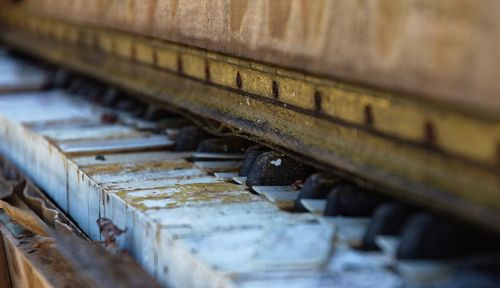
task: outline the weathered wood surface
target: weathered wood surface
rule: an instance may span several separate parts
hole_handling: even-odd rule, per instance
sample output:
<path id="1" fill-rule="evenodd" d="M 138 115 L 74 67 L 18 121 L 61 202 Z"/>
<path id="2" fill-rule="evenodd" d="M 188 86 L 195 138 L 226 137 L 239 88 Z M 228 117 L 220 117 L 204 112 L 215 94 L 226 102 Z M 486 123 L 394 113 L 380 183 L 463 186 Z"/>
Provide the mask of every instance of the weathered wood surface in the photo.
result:
<path id="1" fill-rule="evenodd" d="M 477 1 L 473 0 L 411 0 L 407 1 L 391 0 L 212 0 L 79 0 L 72 1 L 51 0 L 26 0 L 14 5 L 26 7 L 36 12 L 68 19 L 112 27 L 222 52 L 237 56 L 250 58 L 342 79 L 409 93 L 467 107 L 496 112 L 500 111 L 500 83 L 497 79 L 500 65 L 500 18 L 496 15 L 500 7 L 500 2 L 492 0 Z"/>
<path id="2" fill-rule="evenodd" d="M 12 288 L 10 279 L 9 268 L 7 260 L 4 242 L 3 237 L 0 233 L 0 279 L 1 279 L 0 283 L 0 287 L 3 288 Z"/>

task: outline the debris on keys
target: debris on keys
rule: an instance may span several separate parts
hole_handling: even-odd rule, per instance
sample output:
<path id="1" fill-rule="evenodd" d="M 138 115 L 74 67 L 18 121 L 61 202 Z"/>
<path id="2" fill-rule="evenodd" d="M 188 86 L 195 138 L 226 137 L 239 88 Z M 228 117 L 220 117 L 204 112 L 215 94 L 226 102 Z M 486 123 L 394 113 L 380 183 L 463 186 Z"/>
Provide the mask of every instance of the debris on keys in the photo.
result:
<path id="1" fill-rule="evenodd" d="M 122 234 L 126 232 L 127 229 L 122 230 L 117 227 L 110 219 L 101 217 L 95 221 L 99 227 L 99 230 L 105 241 L 101 241 L 107 251 L 112 253 L 116 253 L 120 252 L 118 245 L 118 239 Z"/>
<path id="2" fill-rule="evenodd" d="M 304 185 L 304 181 L 301 179 L 294 181 L 291 185 L 294 190 L 296 191 L 300 191 Z"/>

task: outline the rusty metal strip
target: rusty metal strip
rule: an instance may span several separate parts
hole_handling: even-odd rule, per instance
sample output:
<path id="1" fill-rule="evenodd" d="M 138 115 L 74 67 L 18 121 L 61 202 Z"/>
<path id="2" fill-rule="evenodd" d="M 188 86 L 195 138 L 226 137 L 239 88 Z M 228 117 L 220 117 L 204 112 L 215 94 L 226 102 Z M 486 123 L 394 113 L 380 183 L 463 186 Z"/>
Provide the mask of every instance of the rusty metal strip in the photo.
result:
<path id="1" fill-rule="evenodd" d="M 2 15 L 7 28 L 1 31 L 2 38 L 10 44 L 55 62 L 97 77 L 126 89 L 148 96 L 153 101 L 160 101 L 234 126 L 272 143 L 300 153 L 324 164 L 338 167 L 395 191 L 398 196 L 419 201 L 425 205 L 447 211 L 495 229 L 499 229 L 500 185 L 498 174 L 500 127 L 498 119 L 483 115 L 467 114 L 428 102 L 416 102 L 412 99 L 347 85 L 333 81 L 248 61 L 107 29 L 72 24 L 11 11 Z"/>

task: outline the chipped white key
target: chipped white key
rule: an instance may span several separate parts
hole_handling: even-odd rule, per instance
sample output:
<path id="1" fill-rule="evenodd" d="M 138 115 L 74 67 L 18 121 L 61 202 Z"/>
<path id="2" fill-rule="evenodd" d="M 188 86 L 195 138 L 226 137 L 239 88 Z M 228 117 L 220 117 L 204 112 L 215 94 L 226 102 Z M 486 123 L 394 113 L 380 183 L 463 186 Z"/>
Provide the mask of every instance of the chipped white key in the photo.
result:
<path id="1" fill-rule="evenodd" d="M 151 152 L 123 153 L 103 154 L 104 160 L 100 159 L 96 159 L 95 155 L 85 156 L 75 157 L 71 159 L 80 166 L 101 165 L 105 165 L 127 163 L 137 163 L 155 161 L 169 161 L 181 159 L 189 158 L 191 154 L 190 152 L 174 152 L 156 151 Z"/>
<path id="2" fill-rule="evenodd" d="M 232 179 L 233 177 L 237 177 L 238 173 L 236 172 L 217 172 L 213 174 L 215 175 L 214 176 L 221 179 Z"/>
<path id="3" fill-rule="evenodd" d="M 134 122 L 135 129 L 136 128 L 141 131 L 152 131 L 156 130 L 158 126 L 156 122 L 139 119 Z"/>
<path id="4" fill-rule="evenodd" d="M 293 208 L 296 199 L 299 193 L 290 186 L 252 186 L 252 190 L 253 190 L 257 193 L 262 195 L 267 198 L 270 202 L 274 203 L 283 209 L 289 209 Z"/>
<path id="5" fill-rule="evenodd" d="M 61 143 L 59 147 L 63 152 L 76 154 L 77 153 L 81 153 L 123 151 L 138 150 L 156 148 L 167 148 L 173 146 L 174 142 L 166 136 L 162 135 L 160 136 L 153 136 L 137 138 L 113 139 L 109 139 L 93 141 L 82 141 L 66 143 Z"/>
<path id="6" fill-rule="evenodd" d="M 370 218 L 348 217 L 334 216 L 336 217 L 322 217 L 321 220 L 332 225 L 336 227 L 337 239 L 341 242 L 346 243 L 353 246 L 360 246 L 361 242 L 368 225 L 371 220 Z"/>
<path id="7" fill-rule="evenodd" d="M 107 138 L 105 139 L 118 138 L 136 137 L 141 135 L 134 129 L 127 126 L 121 125 L 99 125 L 79 125 L 63 127 L 51 128 L 47 128 L 38 130 L 40 134 L 53 140 L 58 141 L 68 141 L 82 139 L 91 140 L 89 139 Z"/>
<path id="8" fill-rule="evenodd" d="M 189 176 L 181 178 L 168 178 L 163 174 L 158 178 L 150 178 L 146 181 L 141 178 L 134 178 L 124 182 L 115 182 L 107 186 L 108 190 L 114 192 L 125 191 L 129 190 L 154 188 L 161 187 L 176 185 L 183 185 L 197 183 L 213 183 L 220 182 L 220 180 L 214 177 L 206 175 L 199 169 L 200 175 Z"/>
<path id="9" fill-rule="evenodd" d="M 306 208 L 306 210 L 314 214 L 323 215 L 325 209 L 327 204 L 327 200 L 323 199 L 301 199 L 300 201 L 302 205 Z"/>
<path id="10" fill-rule="evenodd" d="M 235 176 L 237 177 L 233 177 L 232 180 L 238 184 L 242 185 L 246 185 L 246 181 L 247 177 L 245 176 Z"/>
<path id="11" fill-rule="evenodd" d="M 176 139 L 177 135 L 178 135 L 180 130 L 178 129 L 168 128 L 164 130 L 165 134 L 171 138 L 172 139 Z"/>
<path id="12" fill-rule="evenodd" d="M 406 279 L 418 284 L 422 285 L 434 283 L 441 281 L 447 278 L 453 271 L 453 262 L 449 261 L 416 260 L 406 260 L 402 261 L 398 261 L 396 266 L 399 273 Z"/>
<path id="13" fill-rule="evenodd" d="M 354 249 L 347 245 L 336 245 L 332 260 L 328 265 L 327 270 L 332 273 L 342 273 L 343 271 L 350 270 L 359 271 L 363 269 L 371 270 L 378 269 L 382 269 L 389 266 L 393 264 L 393 258 L 388 257 L 384 254 L 377 251 L 363 251 L 358 249 Z"/>
<path id="14" fill-rule="evenodd" d="M 32 66 L 18 63 L 3 55 L 0 55 L 0 93 L 8 93 L 20 91 L 31 91 L 40 89 L 48 82 L 48 75 L 41 70 Z"/>
<path id="15" fill-rule="evenodd" d="M 303 223 L 298 225 L 287 225 L 271 227 L 264 233 L 252 262 L 257 266 L 271 269 L 317 269 L 323 266 L 330 257 L 332 246 L 332 240 L 334 233 L 334 228 L 328 225 L 324 225 L 320 223 Z"/>
<path id="16" fill-rule="evenodd" d="M 244 155 L 240 154 L 228 153 L 217 153 L 197 152 L 193 152 L 193 157 L 199 160 L 201 159 L 210 160 L 240 160 L 244 159 Z"/>
<path id="17" fill-rule="evenodd" d="M 113 183 L 116 185 L 121 182 L 134 183 L 155 180 L 155 179 L 178 178 L 189 178 L 202 176 L 206 175 L 202 170 L 195 168 L 189 168 L 187 169 L 176 169 L 172 170 L 168 169 L 164 170 L 142 171 L 133 172 L 127 173 L 108 173 L 98 174 L 92 175 L 92 179 L 98 183 Z"/>
<path id="18" fill-rule="evenodd" d="M 379 235 L 375 237 L 375 242 L 383 252 L 389 256 L 394 257 L 395 257 L 400 243 L 400 238 L 395 236 L 394 236 Z"/>
<path id="19" fill-rule="evenodd" d="M 238 171 L 242 165 L 242 161 L 197 161 L 196 163 L 195 161 L 195 166 L 208 172 L 208 173 L 219 172 L 231 172 Z"/>
<path id="20" fill-rule="evenodd" d="M 109 111 L 118 115 L 121 122 L 126 125 L 134 127 L 138 130 L 143 131 L 153 131 L 157 129 L 158 127 L 158 122 L 150 121 L 139 118 L 132 115 L 128 112 L 112 110 Z"/>
<path id="21" fill-rule="evenodd" d="M 9 95 L 2 95 L 0 103 L 0 114 L 12 121 L 18 121 L 32 128 L 50 127 L 54 126 L 83 123 L 96 123 L 96 119 L 100 119 L 101 113 L 103 110 L 84 102 L 71 98 L 63 91 L 50 91 L 52 92 L 28 93 L 21 93 Z"/>
<path id="22" fill-rule="evenodd" d="M 251 188 L 257 193 L 263 195 L 270 195 L 274 194 L 283 193 L 291 195 L 296 195 L 299 193 L 290 186 L 288 185 L 286 186 L 252 186 Z"/>

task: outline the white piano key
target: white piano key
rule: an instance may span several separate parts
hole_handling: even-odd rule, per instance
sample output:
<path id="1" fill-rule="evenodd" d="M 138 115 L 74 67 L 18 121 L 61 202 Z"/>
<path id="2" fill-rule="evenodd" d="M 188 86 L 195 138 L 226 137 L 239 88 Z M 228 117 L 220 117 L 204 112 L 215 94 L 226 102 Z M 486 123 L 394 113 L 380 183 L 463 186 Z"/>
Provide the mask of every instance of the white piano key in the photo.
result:
<path id="1" fill-rule="evenodd" d="M 453 261 L 425 260 L 405 260 L 403 261 L 397 261 L 396 267 L 398 272 L 408 281 L 422 285 L 429 285 L 439 283 L 448 277 L 453 271 L 454 266 Z"/>
<path id="2" fill-rule="evenodd" d="M 221 179 L 227 179 L 229 180 L 233 178 L 233 177 L 237 177 L 238 173 L 236 172 L 216 172 L 215 171 L 214 176 Z"/>
<path id="3" fill-rule="evenodd" d="M 360 217 L 347 217 L 337 216 L 333 217 L 325 216 L 326 217 L 319 218 L 326 223 L 329 223 L 335 227 L 338 239 L 342 242 L 354 246 L 359 246 L 361 243 L 364 235 L 369 224 L 371 220 L 370 218 Z"/>
<path id="4" fill-rule="evenodd" d="M 327 204 L 327 200 L 323 199 L 301 199 L 300 201 L 304 208 L 310 212 L 314 214 L 323 215 Z"/>
<path id="5" fill-rule="evenodd" d="M 190 152 L 180 152 L 158 151 L 151 152 L 143 152 L 121 153 L 105 154 L 101 154 L 104 158 L 104 160 L 96 159 L 96 155 L 85 156 L 81 156 L 73 157 L 72 160 L 80 166 L 105 165 L 128 163 L 141 163 L 155 161 L 159 162 L 162 161 L 169 161 L 190 158 L 191 154 Z"/>
<path id="6" fill-rule="evenodd" d="M 243 163 L 240 161 L 195 161 L 195 166 L 208 172 L 208 173 L 221 172 L 229 172 L 238 171 Z"/>
<path id="7" fill-rule="evenodd" d="M 253 190 L 257 193 L 262 195 L 271 202 L 277 205 L 281 208 L 285 209 L 289 209 L 293 208 L 296 199 L 298 195 L 298 191 L 294 190 L 292 186 L 252 186 L 252 190 Z"/>
<path id="8" fill-rule="evenodd" d="M 247 177 L 243 176 L 236 176 L 232 178 L 233 181 L 241 185 L 246 185 L 246 181 Z"/>
<path id="9" fill-rule="evenodd" d="M 400 238 L 396 236 L 379 235 L 375 237 L 375 242 L 384 253 L 391 257 L 395 257 L 400 243 Z"/>
<path id="10" fill-rule="evenodd" d="M 193 157 L 199 160 L 201 159 L 210 160 L 240 160 L 244 159 L 244 155 L 243 154 L 225 153 L 218 153 L 198 152 L 193 152 Z"/>
<path id="11" fill-rule="evenodd" d="M 0 54 L 0 94 L 10 93 L 22 91 L 32 91 L 41 89 L 48 83 L 49 77 L 47 73 L 42 70 L 30 65 L 14 61 L 4 54 Z"/>
<path id="12" fill-rule="evenodd" d="M 139 132 L 127 126 L 119 125 L 104 125 L 86 125 L 85 126 L 79 125 L 60 128 L 52 128 L 41 129 L 37 131 L 44 136 L 56 141 L 67 141 L 83 139 L 90 140 L 90 139 L 111 138 L 119 138 L 136 137 L 142 135 Z"/>
<path id="13" fill-rule="evenodd" d="M 167 148 L 174 145 L 174 141 L 163 135 L 151 136 L 136 138 L 113 139 L 95 140 L 89 140 L 73 142 L 60 143 L 59 148 L 65 153 L 70 153 L 74 154 L 81 153 L 100 153 L 105 152 L 135 150 L 158 148 Z"/>

